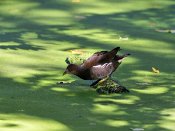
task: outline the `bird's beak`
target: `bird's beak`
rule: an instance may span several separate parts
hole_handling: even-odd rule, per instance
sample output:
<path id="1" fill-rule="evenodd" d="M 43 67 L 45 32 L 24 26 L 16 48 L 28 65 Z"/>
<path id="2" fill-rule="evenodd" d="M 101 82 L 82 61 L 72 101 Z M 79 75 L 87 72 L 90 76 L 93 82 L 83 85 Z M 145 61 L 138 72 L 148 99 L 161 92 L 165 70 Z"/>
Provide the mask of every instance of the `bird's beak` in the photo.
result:
<path id="1" fill-rule="evenodd" d="M 121 59 L 117 61 L 119 62 L 120 64 L 124 58 Z"/>
<path id="2" fill-rule="evenodd" d="M 68 73 L 66 69 L 63 74 L 63 76 L 67 74 Z"/>

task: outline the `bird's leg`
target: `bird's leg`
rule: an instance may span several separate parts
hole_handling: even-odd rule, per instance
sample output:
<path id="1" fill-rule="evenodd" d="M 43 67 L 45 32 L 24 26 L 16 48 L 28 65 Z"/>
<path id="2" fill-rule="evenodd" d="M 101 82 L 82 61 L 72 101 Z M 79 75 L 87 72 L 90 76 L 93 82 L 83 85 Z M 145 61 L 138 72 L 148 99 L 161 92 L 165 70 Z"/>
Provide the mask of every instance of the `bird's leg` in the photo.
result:
<path id="1" fill-rule="evenodd" d="M 108 84 L 109 76 L 107 76 L 107 77 L 101 80 L 97 83 L 96 90 L 99 94 L 108 94 L 109 93 L 108 90 Z M 99 87 L 98 88 L 98 86 L 99 86 Z"/>
<path id="2" fill-rule="evenodd" d="M 107 81 L 109 77 L 107 75 L 107 77 L 103 79 L 99 79 L 91 84 L 90 86 L 94 88 L 97 88 L 97 86 L 105 82 L 107 82 Z"/>
<path id="3" fill-rule="evenodd" d="M 98 79 L 97 81 L 93 82 L 90 86 L 90 87 L 95 88 L 97 88 L 97 86 L 100 80 L 101 81 L 103 79 Z"/>
<path id="4" fill-rule="evenodd" d="M 108 75 L 107 77 L 103 79 L 100 81 L 99 80 L 99 84 L 106 82 L 108 82 L 106 81 L 110 78 L 109 77 Z"/>

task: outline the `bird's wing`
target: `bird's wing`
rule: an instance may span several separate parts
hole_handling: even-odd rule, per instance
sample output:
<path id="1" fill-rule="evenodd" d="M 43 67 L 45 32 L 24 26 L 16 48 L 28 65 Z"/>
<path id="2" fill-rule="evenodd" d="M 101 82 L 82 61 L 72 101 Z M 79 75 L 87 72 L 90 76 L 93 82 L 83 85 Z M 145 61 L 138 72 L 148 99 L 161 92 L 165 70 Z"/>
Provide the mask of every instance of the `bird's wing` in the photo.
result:
<path id="1" fill-rule="evenodd" d="M 92 77 L 96 79 L 99 79 L 104 78 L 108 76 L 110 76 L 114 69 L 113 64 L 111 61 L 110 63 L 100 64 L 102 65 L 93 66 L 91 69 L 91 73 L 93 76 Z"/>
<path id="2" fill-rule="evenodd" d="M 104 62 L 100 62 L 104 59 L 105 55 L 105 53 L 101 54 L 100 53 L 96 53 L 91 56 L 86 60 L 84 62 L 82 65 L 83 67 L 90 68 L 93 66 L 95 66 L 99 64 L 102 64 Z"/>
<path id="3" fill-rule="evenodd" d="M 94 55 L 103 55 L 109 52 L 107 51 L 102 51 L 94 53 Z"/>
<path id="4" fill-rule="evenodd" d="M 94 53 L 94 54 L 85 61 L 84 62 L 81 66 L 88 68 L 92 68 L 90 67 L 95 66 L 97 65 L 111 62 L 112 60 L 116 55 L 116 54 L 120 49 L 120 47 L 116 47 L 118 48 L 114 48 L 113 50 L 109 51 L 103 51 Z"/>

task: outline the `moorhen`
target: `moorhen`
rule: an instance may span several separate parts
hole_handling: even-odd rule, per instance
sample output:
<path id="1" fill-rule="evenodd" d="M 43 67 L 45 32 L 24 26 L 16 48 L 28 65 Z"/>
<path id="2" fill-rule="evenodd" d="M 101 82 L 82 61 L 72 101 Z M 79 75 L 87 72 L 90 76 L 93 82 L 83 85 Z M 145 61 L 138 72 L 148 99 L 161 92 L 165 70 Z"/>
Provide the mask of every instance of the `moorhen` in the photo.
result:
<path id="1" fill-rule="evenodd" d="M 98 80 L 93 83 L 92 82 L 91 86 L 95 86 L 98 82 L 102 80 L 110 77 L 112 73 L 116 70 L 121 63 L 123 59 L 129 55 L 131 54 L 117 55 L 118 50 L 119 51 L 120 51 L 120 47 L 116 47 L 110 51 L 105 51 L 97 52 L 95 53 L 86 60 L 81 64 L 80 65 L 72 64 L 68 62 L 67 61 L 68 65 L 63 75 L 68 74 L 72 74 L 77 76 L 81 78 L 81 79 L 88 80 Z"/>

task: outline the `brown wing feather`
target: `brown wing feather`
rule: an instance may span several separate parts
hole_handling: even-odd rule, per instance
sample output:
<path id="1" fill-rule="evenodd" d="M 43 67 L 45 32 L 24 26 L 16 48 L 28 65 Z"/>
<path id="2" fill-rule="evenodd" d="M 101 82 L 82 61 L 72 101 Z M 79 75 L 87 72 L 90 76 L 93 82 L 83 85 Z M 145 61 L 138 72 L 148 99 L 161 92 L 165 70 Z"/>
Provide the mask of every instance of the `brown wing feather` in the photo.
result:
<path id="1" fill-rule="evenodd" d="M 94 54 L 85 61 L 84 62 L 81 66 L 85 67 L 86 68 L 92 68 L 90 67 L 95 66 L 101 64 L 107 63 L 112 61 L 112 60 L 116 55 L 116 54 L 120 49 L 120 47 L 116 47 L 118 48 L 114 48 L 113 50 L 109 51 L 103 51 L 94 53 Z"/>
<path id="2" fill-rule="evenodd" d="M 108 53 L 108 51 L 101 51 L 99 52 L 93 53 L 97 55 L 102 55 Z"/>

